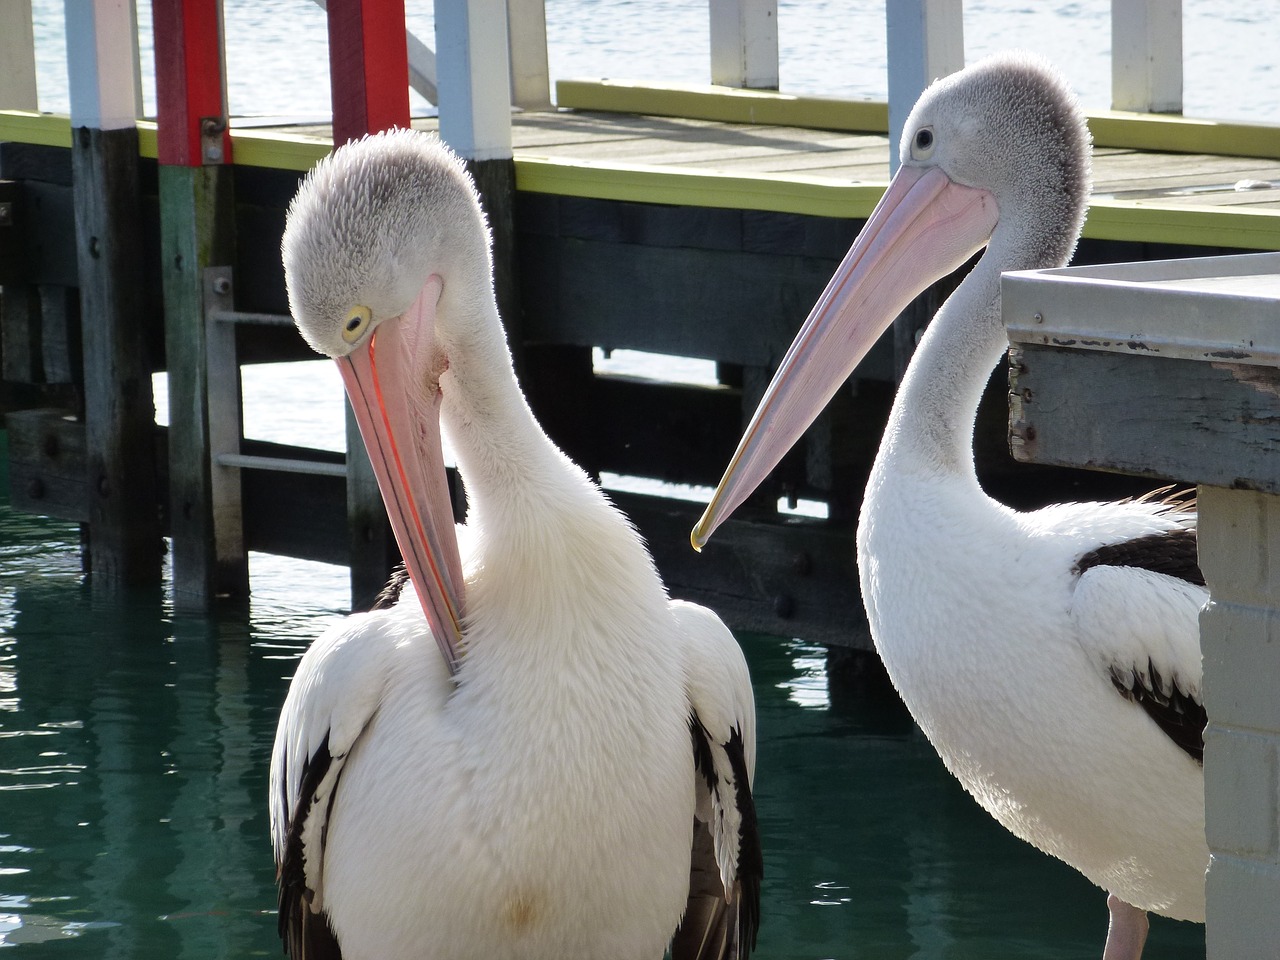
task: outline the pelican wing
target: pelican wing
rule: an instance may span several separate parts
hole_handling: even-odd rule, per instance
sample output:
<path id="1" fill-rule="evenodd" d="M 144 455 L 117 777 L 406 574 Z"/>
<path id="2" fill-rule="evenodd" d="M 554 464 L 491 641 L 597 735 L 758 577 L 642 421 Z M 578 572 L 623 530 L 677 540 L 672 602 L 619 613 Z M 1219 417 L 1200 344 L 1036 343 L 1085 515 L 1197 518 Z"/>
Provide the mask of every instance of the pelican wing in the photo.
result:
<path id="1" fill-rule="evenodd" d="M 1080 558 L 1076 568 L 1081 571 L 1071 607 L 1079 635 L 1094 660 L 1121 695 L 1139 705 L 1174 742 L 1198 762 L 1202 762 L 1206 716 L 1201 694 L 1202 666 L 1199 638 L 1199 613 L 1209 596 L 1195 559 L 1195 530 L 1180 527 L 1097 548 Z"/>
<path id="2" fill-rule="evenodd" d="M 270 782 L 270 817 L 279 891 L 279 930 L 290 958 L 341 958 L 341 952 L 324 912 L 324 857 L 329 822 L 345 763 L 376 712 L 381 698 L 387 662 L 372 632 L 365 630 L 374 615 L 351 617 L 316 640 L 300 662 L 281 714 L 272 755 Z"/>
<path id="3" fill-rule="evenodd" d="M 687 641 L 686 665 L 697 790 L 689 898 L 684 919 L 672 942 L 671 960 L 742 960 L 754 949 L 759 921 L 759 899 L 763 865 L 751 785 L 755 761 L 755 711 L 750 679 L 739 645 L 724 624 L 706 608 L 674 600 L 670 606 Z"/>

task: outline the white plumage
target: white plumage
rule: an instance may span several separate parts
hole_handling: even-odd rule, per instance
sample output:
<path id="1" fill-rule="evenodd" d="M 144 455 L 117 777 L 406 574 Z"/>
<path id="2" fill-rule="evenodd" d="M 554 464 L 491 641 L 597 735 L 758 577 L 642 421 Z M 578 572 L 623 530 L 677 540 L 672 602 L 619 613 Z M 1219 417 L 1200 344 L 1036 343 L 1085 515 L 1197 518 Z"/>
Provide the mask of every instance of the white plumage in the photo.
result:
<path id="1" fill-rule="evenodd" d="M 1194 514 L 1184 505 L 1156 502 L 1062 504 L 1023 514 L 993 500 L 978 486 L 972 452 L 974 418 L 988 375 L 1008 347 L 1000 315 L 1000 272 L 1057 266 L 1067 262 L 1078 238 L 1089 190 L 1089 136 L 1075 96 L 1050 68 L 1025 55 L 1006 55 L 981 62 L 928 88 L 903 130 L 899 173 L 792 345 L 693 537 L 697 545 L 770 471 L 910 298 L 985 246 L 986 252 L 929 326 L 901 383 L 864 497 L 857 539 L 861 588 L 875 642 L 898 691 L 950 770 L 987 810 L 1015 834 L 1065 861 L 1112 894 L 1106 960 L 1139 957 L 1146 934 L 1146 911 L 1203 921 L 1205 868 L 1198 614 L 1207 597 L 1194 556 Z"/>
<path id="2" fill-rule="evenodd" d="M 473 187 L 455 157 L 425 135 L 395 131 L 348 145 L 312 172 L 290 209 L 283 253 L 294 315 L 307 341 L 339 360 L 411 575 L 396 603 L 347 620 L 316 640 L 300 663 L 281 715 L 272 762 L 270 817 L 281 886 L 281 933 L 292 956 L 508 958 L 658 960 L 685 916 L 674 957 L 746 957 L 757 923 L 760 859 L 749 781 L 754 762 L 754 708 L 747 670 L 736 642 L 718 618 L 700 607 L 669 600 L 639 536 L 593 483 L 539 429 L 515 380 L 493 297 L 487 235 Z M 466 482 L 470 515 L 457 553 L 434 432 L 437 408 Z"/>

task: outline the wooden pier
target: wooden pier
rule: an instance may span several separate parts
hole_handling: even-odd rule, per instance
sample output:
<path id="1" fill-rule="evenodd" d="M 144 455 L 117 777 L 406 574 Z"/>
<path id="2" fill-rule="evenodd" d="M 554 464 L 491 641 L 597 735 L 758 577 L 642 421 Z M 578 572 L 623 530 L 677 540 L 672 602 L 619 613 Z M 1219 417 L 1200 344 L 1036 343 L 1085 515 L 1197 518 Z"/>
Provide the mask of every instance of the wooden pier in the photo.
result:
<path id="1" fill-rule="evenodd" d="M 354 607 L 369 601 L 395 557 L 379 498 L 358 440 L 345 456 L 245 441 L 240 430 L 239 365 L 312 357 L 289 324 L 278 249 L 285 209 L 301 176 L 338 140 L 409 121 L 405 77 L 441 103 L 440 120 L 418 119 L 463 154 L 478 179 L 495 232 L 500 302 L 527 395 L 550 435 L 591 472 L 698 486 L 714 484 L 791 337 L 888 183 L 896 131 L 925 83 L 964 65 L 958 1 L 896 0 L 888 6 L 889 103 L 838 102 L 762 89 L 777 86 L 777 4 L 768 0 L 710 0 L 712 87 L 584 81 L 548 88 L 540 0 L 438 1 L 439 58 L 401 33 L 398 0 L 329 0 L 336 101 L 332 125 L 277 124 L 226 115 L 216 0 L 154 0 L 160 117 L 137 119 L 137 61 L 81 58 L 69 118 L 36 113 L 28 11 L 20 1 L 0 10 L 0 54 L 15 67 L 0 78 L 0 397 L 8 411 L 11 500 L 20 508 L 83 523 L 95 589 L 159 579 L 160 536 L 172 538 L 175 606 L 204 608 L 248 592 L 246 549 L 351 564 Z M 868 649 L 854 569 L 852 524 L 897 378 L 946 283 L 907 312 L 765 486 L 698 557 L 686 539 L 702 505 L 674 496 L 613 493 L 647 538 L 672 593 L 713 605 L 734 627 Z M 1179 117 L 1181 28 L 1144 0 L 1114 0 L 1113 102 L 1124 110 L 1094 115 L 1095 191 L 1076 264 L 1091 265 L 1280 249 L 1280 128 Z M 1277 889 L 1274 697 L 1258 699 L 1268 634 L 1241 655 L 1222 639 L 1240 625 L 1274 624 L 1274 562 L 1230 581 L 1240 530 L 1250 535 L 1254 560 L 1276 553 L 1275 449 L 1258 461 L 1229 446 L 1207 459 L 1152 461 L 1154 430 L 1110 467 L 1204 483 L 1206 567 L 1217 606 L 1205 619 L 1208 705 L 1209 829 L 1218 859 L 1210 876 L 1210 957 L 1260 956 Z M 1098 464 L 1096 450 L 1053 454 L 1046 422 L 1018 465 L 1008 455 L 1008 384 L 997 374 L 978 420 L 977 459 L 983 484 L 1011 505 L 1144 491 L 1152 481 L 1072 469 Z M 715 360 L 714 385 L 619 377 L 594 369 L 593 347 Z M 92 0 L 95 17 L 74 23 L 71 47 L 120 33 L 125 5 Z M 170 429 L 154 426 L 148 373 L 169 372 Z M 1202 357 L 1200 383 L 1250 382 L 1222 369 L 1249 360 Z M 818 519 L 779 512 L 779 499 L 816 501 L 828 516 Z M 1060 365 L 1065 385 L 1097 356 Z M 1274 398 L 1274 355 L 1256 376 Z"/>
<path id="2" fill-rule="evenodd" d="M 98 317 L 83 284 L 100 260 L 91 250 L 112 232 L 73 223 L 84 202 L 77 150 L 96 115 L 49 116 L 25 110 L 0 110 L 0 237 L 5 379 L 40 408 L 11 415 L 12 499 L 26 509 L 88 523 L 95 581 L 117 580 L 114 570 L 158 571 L 154 546 L 161 532 L 171 535 L 178 605 L 203 606 L 247 591 L 246 548 L 352 564 L 354 604 L 371 598 L 394 554 L 358 441 L 347 462 L 311 451 L 263 449 L 240 438 L 237 364 L 311 356 L 289 325 L 278 250 L 284 211 L 301 174 L 339 142 L 368 129 L 409 122 L 399 31 L 361 32 L 361 17 L 376 9 L 384 25 L 389 0 L 332 2 L 335 61 L 345 70 L 332 126 L 227 117 L 218 79 L 183 65 L 222 62 L 211 0 L 155 4 L 157 47 L 168 52 L 158 121 L 134 120 L 128 95 L 117 95 L 118 139 L 134 137 L 135 217 L 116 215 L 139 233 L 122 247 L 136 253 L 137 300 Z M 526 24 L 537 21 L 540 3 L 520 0 L 509 12 L 526 42 L 509 47 L 511 62 L 524 65 L 523 86 L 496 82 L 501 70 L 438 62 L 440 92 L 468 91 L 416 126 L 437 130 L 470 159 L 495 225 L 501 302 L 526 391 L 549 433 L 590 471 L 692 485 L 714 484 L 778 358 L 889 180 L 891 134 L 902 104 L 845 102 L 745 88 L 751 77 L 769 79 L 768 65 L 717 58 L 720 85 L 701 87 L 598 81 L 561 82 L 552 101 Z M 673 593 L 710 602 L 737 627 L 866 647 L 850 544 L 853 518 L 896 379 L 935 297 L 904 318 L 752 504 L 700 557 L 688 550 L 687 533 L 700 507 L 679 498 L 615 494 L 648 538 Z M 1078 261 L 1088 263 L 1280 248 L 1280 128 L 1129 112 L 1093 115 L 1096 189 Z M 979 467 L 987 484 L 1011 502 L 1028 505 L 1056 495 L 1049 483 L 1104 495 L 1130 486 L 1052 470 L 1030 475 L 1006 456 L 1003 386 L 995 383 L 980 425 Z M 952 5 L 921 1 L 921 28 L 891 20 L 912 4 L 894 4 L 890 25 L 891 90 L 904 98 L 934 74 L 956 69 L 954 44 L 931 44 L 930 36 L 957 36 Z M 170 430 L 135 415 L 95 440 L 94 418 L 115 396 L 123 358 L 170 374 Z M 620 378 L 593 370 L 592 347 L 712 359 L 720 382 L 711 386 Z M 125 466 L 142 476 L 111 481 L 91 465 L 133 431 Z M 113 358 L 92 344 L 111 322 L 136 340 Z M 829 515 L 821 521 L 778 513 L 779 498 L 817 501 Z M 102 510 L 103 491 L 130 490 L 134 520 Z M 135 78 L 101 76 L 97 85 L 128 91 Z M 487 0 L 468 0 L 464 11 L 481 17 Z M 489 52 L 489 67 L 509 52 L 505 44 Z M 749 15 L 736 29 L 758 29 Z"/>
<path id="3" fill-rule="evenodd" d="M 1115 265 L 1005 275 L 1003 309 L 1014 353 L 1010 410 L 1014 453 L 1019 460 L 1180 479 L 1197 484 L 1199 562 L 1212 596 L 1200 619 L 1204 665 L 1203 696 L 1209 718 L 1204 749 L 1206 833 L 1212 856 L 1207 878 L 1207 947 L 1210 960 L 1273 957 L 1280 939 L 1280 841 L 1275 830 L 1280 806 L 1280 715 L 1273 681 L 1280 672 L 1280 359 L 1280 253 Z"/>

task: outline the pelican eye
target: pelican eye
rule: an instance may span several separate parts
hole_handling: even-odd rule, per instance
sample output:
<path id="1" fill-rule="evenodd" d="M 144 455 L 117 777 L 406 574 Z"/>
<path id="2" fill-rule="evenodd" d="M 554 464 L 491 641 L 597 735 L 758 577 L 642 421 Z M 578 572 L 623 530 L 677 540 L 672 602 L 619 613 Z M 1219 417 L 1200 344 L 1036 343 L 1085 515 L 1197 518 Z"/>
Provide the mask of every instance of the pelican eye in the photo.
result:
<path id="1" fill-rule="evenodd" d="M 348 343 L 354 343 L 358 341 L 365 331 L 371 320 L 371 310 L 365 306 L 355 306 L 348 312 L 342 332 L 343 339 Z"/>
<path id="2" fill-rule="evenodd" d="M 935 143 L 934 133 L 931 127 L 923 127 L 917 131 L 912 141 L 912 147 L 911 152 L 914 159 L 925 159 L 931 154 Z"/>

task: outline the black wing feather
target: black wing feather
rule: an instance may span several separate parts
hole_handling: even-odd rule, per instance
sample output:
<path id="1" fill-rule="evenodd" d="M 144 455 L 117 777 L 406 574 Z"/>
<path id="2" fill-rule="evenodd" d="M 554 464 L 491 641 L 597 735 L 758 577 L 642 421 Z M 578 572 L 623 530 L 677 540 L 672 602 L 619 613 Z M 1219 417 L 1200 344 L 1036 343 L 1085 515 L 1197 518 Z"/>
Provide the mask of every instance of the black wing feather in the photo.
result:
<path id="1" fill-rule="evenodd" d="M 285 953 L 293 960 L 341 960 L 341 949 L 325 915 L 312 909 L 314 894 L 306 882 L 303 831 L 312 800 L 329 770 L 333 759 L 329 751 L 328 734 L 304 765 L 299 791 L 299 801 L 288 826 L 283 857 L 277 868 L 278 898 L 278 933 L 282 940 Z M 329 798 L 330 808 L 336 793 L 336 785 Z"/>
<path id="2" fill-rule="evenodd" d="M 1135 671 L 1111 667 L 1111 680 L 1122 696 L 1138 704 L 1177 745 L 1199 763 L 1203 764 L 1203 732 L 1208 719 L 1205 707 L 1196 697 L 1182 691 L 1174 684 L 1165 684 L 1151 661 L 1145 677 Z M 1178 529 L 1102 546 L 1081 556 L 1076 565 L 1078 575 L 1095 566 L 1122 566 L 1139 568 L 1177 578 L 1198 586 L 1205 586 L 1206 582 L 1198 563 L 1196 531 L 1193 527 Z"/>
<path id="3" fill-rule="evenodd" d="M 741 732 L 734 728 L 728 742 L 716 745 L 726 754 L 734 780 L 734 804 L 739 814 L 737 873 L 733 891 L 725 892 L 715 852 L 711 825 L 695 819 L 691 863 L 690 890 L 685 916 L 671 944 L 671 957 L 675 960 L 746 960 L 756 945 L 760 914 L 759 904 L 763 865 L 757 819 L 750 787 Z M 716 795 L 724 786 L 715 768 L 712 737 L 694 714 L 690 723 L 695 768 L 709 791 Z"/>

